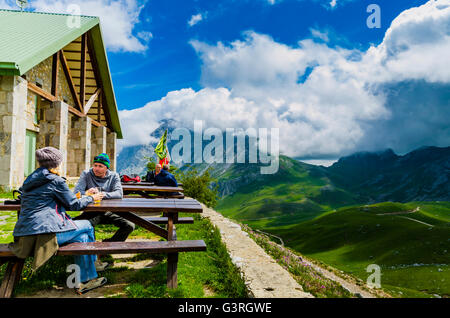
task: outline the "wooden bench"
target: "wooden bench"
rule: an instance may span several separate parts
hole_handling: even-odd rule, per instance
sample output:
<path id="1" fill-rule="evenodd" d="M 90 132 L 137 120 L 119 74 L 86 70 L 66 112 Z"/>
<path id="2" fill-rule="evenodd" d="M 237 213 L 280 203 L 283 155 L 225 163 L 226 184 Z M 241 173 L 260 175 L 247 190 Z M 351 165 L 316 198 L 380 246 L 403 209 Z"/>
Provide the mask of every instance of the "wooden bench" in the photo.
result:
<path id="1" fill-rule="evenodd" d="M 168 217 L 143 217 L 144 220 L 157 224 L 167 224 L 168 222 Z M 179 217 L 175 219 L 174 220 L 173 224 L 192 224 L 195 222 L 194 221 L 192 217 Z"/>
<path id="2" fill-rule="evenodd" d="M 184 194 L 181 193 L 168 195 L 152 195 L 150 196 L 147 192 L 144 196 L 140 193 L 132 192 L 136 194 L 137 194 L 141 197 L 143 197 L 150 199 L 159 199 L 163 198 L 174 199 L 183 199 L 185 198 Z M 138 196 L 132 195 L 124 195 L 124 198 L 135 198 Z"/>
<path id="3" fill-rule="evenodd" d="M 164 253 L 168 254 L 167 267 L 167 287 L 172 288 L 177 288 L 177 273 L 178 253 L 183 252 L 187 252 L 206 251 L 206 246 L 204 240 L 190 240 L 180 241 L 172 240 L 174 241 L 128 242 L 103 242 L 81 243 L 72 243 L 59 248 L 57 255 L 82 255 L 93 254 L 97 255 L 114 254 L 143 253 Z M 0 298 L 10 298 L 16 285 L 20 279 L 25 260 L 17 258 L 9 249 L 7 244 L 0 244 L 0 264 L 8 262 L 7 268 L 2 282 L 0 286 Z"/>
<path id="4" fill-rule="evenodd" d="M 123 184 L 122 187 L 125 198 L 131 198 L 127 195 L 136 194 L 144 198 L 175 198 L 184 199 L 184 190 L 181 186 L 175 187 L 165 186 L 147 185 L 127 184 Z"/>

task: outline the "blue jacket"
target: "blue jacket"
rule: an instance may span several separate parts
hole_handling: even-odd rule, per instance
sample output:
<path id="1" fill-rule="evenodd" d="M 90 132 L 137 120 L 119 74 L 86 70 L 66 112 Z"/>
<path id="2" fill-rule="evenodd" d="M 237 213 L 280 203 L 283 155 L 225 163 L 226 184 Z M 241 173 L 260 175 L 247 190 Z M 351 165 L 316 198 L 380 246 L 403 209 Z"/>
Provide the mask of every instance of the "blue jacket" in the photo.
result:
<path id="1" fill-rule="evenodd" d="M 64 179 L 50 172 L 45 168 L 42 167 L 37 169 L 30 175 L 29 175 L 20 189 L 22 191 L 21 200 L 21 210 L 13 232 L 13 236 L 23 236 L 47 233 L 54 233 L 67 231 L 77 229 L 74 223 L 66 213 L 66 210 L 77 211 L 84 209 L 88 204 L 93 202 L 93 198 L 89 196 L 79 199 L 77 199 L 74 193 L 70 191 Z"/>
<path id="2" fill-rule="evenodd" d="M 174 176 L 174 175 L 167 171 L 162 169 L 156 176 L 155 179 L 155 185 L 162 186 L 169 186 L 176 187 L 179 185 L 178 184 Z"/>

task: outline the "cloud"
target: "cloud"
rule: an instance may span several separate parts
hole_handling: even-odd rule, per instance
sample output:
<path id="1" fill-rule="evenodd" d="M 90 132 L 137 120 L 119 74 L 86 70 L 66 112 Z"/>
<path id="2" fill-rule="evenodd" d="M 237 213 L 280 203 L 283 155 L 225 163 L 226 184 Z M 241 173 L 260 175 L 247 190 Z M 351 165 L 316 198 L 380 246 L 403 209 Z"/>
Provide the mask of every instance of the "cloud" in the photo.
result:
<path id="1" fill-rule="evenodd" d="M 82 15 L 98 16 L 100 18 L 103 37 L 107 50 L 114 52 L 144 52 L 147 48 L 147 43 L 151 38 L 148 32 L 143 33 L 142 31 L 137 35 L 133 35 L 136 30 L 136 26 L 139 22 L 139 15 L 144 6 L 140 4 L 137 0 L 62 0 L 58 1 L 48 0 L 37 0 L 30 2 L 30 7 L 37 11 L 59 13 L 73 13 L 68 11 L 69 6 L 74 5 L 79 6 Z"/>
<path id="2" fill-rule="evenodd" d="M 191 27 L 195 25 L 201 21 L 203 20 L 203 15 L 201 13 L 197 13 L 199 14 L 194 15 L 193 14 L 188 22 L 188 25 Z"/>
<path id="3" fill-rule="evenodd" d="M 373 82 L 379 82 L 413 80 L 424 79 L 429 82 L 450 83 L 450 59 L 444 58 L 450 51 L 450 2 L 446 0 L 438 0 L 430 1 L 419 7 L 412 8 L 401 13 L 391 24 L 385 34 L 383 41 L 380 45 L 371 47 L 364 56 L 365 61 L 361 64 L 366 67 L 361 72 L 373 71 Z"/>
<path id="4" fill-rule="evenodd" d="M 319 30 L 311 28 L 310 27 L 310 31 L 313 37 L 323 40 L 325 42 L 329 42 L 330 39 L 329 38 L 328 32 L 323 32 Z"/>
<path id="5" fill-rule="evenodd" d="M 0 9 L 14 10 L 18 10 L 20 8 L 14 3 L 16 2 L 5 0 L 0 0 Z"/>
<path id="6" fill-rule="evenodd" d="M 382 43 L 365 51 L 330 46 L 326 43 L 305 39 L 292 46 L 277 42 L 269 36 L 251 31 L 243 33 L 243 38 L 232 42 L 211 44 L 195 40 L 190 42 L 201 60 L 201 83 L 204 88 L 196 92 L 189 88 L 171 92 L 161 100 L 152 102 L 137 110 L 128 111 L 122 124 L 125 137 L 124 143 L 146 143 L 152 127 L 156 127 L 158 118 L 174 118 L 184 127 L 191 128 L 195 120 L 204 120 L 204 127 L 231 128 L 279 128 L 281 152 L 292 157 L 313 158 L 337 157 L 361 149 L 403 144 L 406 151 L 420 144 L 433 144 L 449 142 L 449 137 L 440 137 L 435 134 L 448 134 L 450 119 L 448 115 L 448 88 L 450 81 L 449 60 L 444 58 L 449 53 L 450 11 L 448 1 L 439 0 L 405 11 L 394 20 L 386 33 Z M 433 99 L 433 104 L 418 101 L 417 95 L 411 92 L 417 82 L 431 89 L 422 89 L 424 101 L 439 93 L 440 98 Z M 134 125 L 129 133 L 127 124 Z M 403 124 L 413 128 L 402 129 Z"/>

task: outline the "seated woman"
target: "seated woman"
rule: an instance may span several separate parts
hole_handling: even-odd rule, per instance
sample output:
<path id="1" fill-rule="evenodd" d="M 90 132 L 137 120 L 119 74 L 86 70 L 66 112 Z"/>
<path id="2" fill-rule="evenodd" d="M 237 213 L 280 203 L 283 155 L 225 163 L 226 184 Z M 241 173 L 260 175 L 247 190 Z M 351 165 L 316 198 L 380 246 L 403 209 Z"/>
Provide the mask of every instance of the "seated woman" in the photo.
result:
<path id="1" fill-rule="evenodd" d="M 102 200 L 103 194 L 97 194 L 78 199 L 69 188 L 63 178 L 59 176 L 59 168 L 63 158 L 62 154 L 58 149 L 51 147 L 45 147 L 36 151 L 36 158 L 41 166 L 28 176 L 21 187 L 21 209 L 13 234 L 16 246 L 24 246 L 23 242 L 27 237 L 48 234 L 56 236 L 57 243 L 56 247 L 64 244 L 76 242 L 95 242 L 94 229 L 88 220 L 72 220 L 65 210 L 78 211 L 83 209 L 95 200 Z M 79 288 L 75 291 L 82 293 L 106 284 L 106 278 L 98 276 L 95 264 L 97 255 L 81 255 L 75 257 L 75 263 L 80 267 Z M 55 249 L 50 256 L 56 253 Z"/>

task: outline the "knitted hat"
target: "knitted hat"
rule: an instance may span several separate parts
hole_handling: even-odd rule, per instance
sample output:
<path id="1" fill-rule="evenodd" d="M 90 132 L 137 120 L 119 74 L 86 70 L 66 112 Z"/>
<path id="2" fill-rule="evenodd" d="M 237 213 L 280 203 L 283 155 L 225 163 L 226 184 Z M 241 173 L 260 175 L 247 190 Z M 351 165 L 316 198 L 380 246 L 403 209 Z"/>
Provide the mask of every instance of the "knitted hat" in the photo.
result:
<path id="1" fill-rule="evenodd" d="M 53 147 L 45 147 L 35 151 L 37 161 L 38 161 L 41 167 L 46 167 L 44 168 L 50 169 L 58 167 L 61 163 L 63 159 L 63 155 L 62 155 L 61 151 Z"/>
<path id="2" fill-rule="evenodd" d="M 110 167 L 110 161 L 109 157 L 106 153 L 102 153 L 100 154 L 94 158 L 94 163 L 100 163 L 104 165 L 109 169 Z"/>

